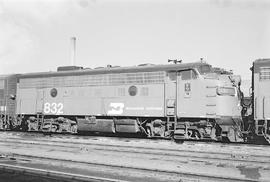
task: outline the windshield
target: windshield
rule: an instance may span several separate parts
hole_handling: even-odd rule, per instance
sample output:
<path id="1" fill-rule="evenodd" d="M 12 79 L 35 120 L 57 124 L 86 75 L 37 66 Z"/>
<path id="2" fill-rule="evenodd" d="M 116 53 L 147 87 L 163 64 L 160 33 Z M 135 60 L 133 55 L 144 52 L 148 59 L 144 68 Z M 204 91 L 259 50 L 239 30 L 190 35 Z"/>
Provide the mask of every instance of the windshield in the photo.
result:
<path id="1" fill-rule="evenodd" d="M 201 66 L 200 66 L 198 70 L 199 70 L 200 74 L 203 74 L 201 75 L 208 73 L 212 73 L 212 69 L 210 65 L 203 65 Z"/>

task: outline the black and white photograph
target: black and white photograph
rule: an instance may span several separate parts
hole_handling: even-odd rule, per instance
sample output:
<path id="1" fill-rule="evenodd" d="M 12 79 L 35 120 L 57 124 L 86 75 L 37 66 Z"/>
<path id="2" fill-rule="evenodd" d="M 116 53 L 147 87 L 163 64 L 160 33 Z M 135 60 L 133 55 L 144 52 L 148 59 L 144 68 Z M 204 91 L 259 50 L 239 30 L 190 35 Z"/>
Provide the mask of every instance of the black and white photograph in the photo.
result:
<path id="1" fill-rule="evenodd" d="M 270 182 L 270 0 L 0 0 L 0 182 Z"/>

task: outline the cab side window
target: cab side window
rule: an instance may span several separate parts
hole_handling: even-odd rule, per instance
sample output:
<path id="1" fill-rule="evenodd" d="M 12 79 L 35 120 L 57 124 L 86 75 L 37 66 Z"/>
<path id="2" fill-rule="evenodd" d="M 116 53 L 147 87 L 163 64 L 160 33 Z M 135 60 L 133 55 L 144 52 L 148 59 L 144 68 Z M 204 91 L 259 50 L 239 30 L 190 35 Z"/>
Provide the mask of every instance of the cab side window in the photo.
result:
<path id="1" fill-rule="evenodd" d="M 177 72 L 173 71 L 175 72 L 167 72 L 168 77 L 170 81 L 176 81 L 177 76 Z"/>
<path id="2" fill-rule="evenodd" d="M 196 73 L 192 70 L 184 70 L 186 71 L 181 71 L 180 73 L 182 81 L 183 80 L 187 80 L 196 79 L 197 77 Z"/>

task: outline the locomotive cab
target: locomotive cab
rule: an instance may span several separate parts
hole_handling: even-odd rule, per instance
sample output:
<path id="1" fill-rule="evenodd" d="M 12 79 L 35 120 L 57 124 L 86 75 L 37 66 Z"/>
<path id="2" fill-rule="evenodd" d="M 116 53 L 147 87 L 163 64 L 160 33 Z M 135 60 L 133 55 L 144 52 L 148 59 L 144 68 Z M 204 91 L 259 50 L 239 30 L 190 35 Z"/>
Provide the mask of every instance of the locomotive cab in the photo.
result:
<path id="1" fill-rule="evenodd" d="M 176 127 L 175 136 L 176 139 L 184 138 L 185 139 L 211 139 L 218 140 L 225 139 L 231 141 L 239 141 L 242 122 L 241 121 L 241 109 L 239 91 L 238 87 L 240 84 L 240 78 L 228 72 L 216 72 L 209 64 L 203 64 L 199 66 L 188 70 L 179 71 L 177 79 L 177 112 L 179 120 Z"/>

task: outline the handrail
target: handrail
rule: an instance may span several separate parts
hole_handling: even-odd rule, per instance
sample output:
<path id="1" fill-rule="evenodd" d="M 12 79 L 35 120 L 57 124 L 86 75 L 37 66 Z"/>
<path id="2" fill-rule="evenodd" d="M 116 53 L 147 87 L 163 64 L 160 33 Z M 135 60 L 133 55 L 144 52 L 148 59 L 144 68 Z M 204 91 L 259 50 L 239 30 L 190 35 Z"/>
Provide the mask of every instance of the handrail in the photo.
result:
<path id="1" fill-rule="evenodd" d="M 257 119 L 257 96 L 254 100 L 254 118 Z"/>
<path id="2" fill-rule="evenodd" d="M 265 119 L 265 95 L 263 98 L 263 112 L 262 110 L 263 114 L 263 118 Z"/>

